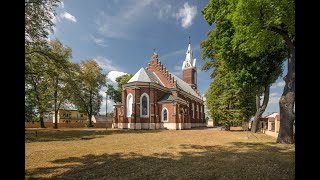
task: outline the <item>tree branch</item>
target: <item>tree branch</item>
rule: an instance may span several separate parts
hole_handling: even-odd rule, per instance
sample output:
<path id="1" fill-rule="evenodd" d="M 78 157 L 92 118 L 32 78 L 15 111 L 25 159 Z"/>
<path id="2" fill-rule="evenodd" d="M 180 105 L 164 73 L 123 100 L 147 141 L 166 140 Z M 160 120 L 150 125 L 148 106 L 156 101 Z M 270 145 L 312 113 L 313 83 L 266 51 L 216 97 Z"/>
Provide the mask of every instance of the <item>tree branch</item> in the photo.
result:
<path id="1" fill-rule="evenodd" d="M 276 33 L 282 36 L 284 39 L 287 45 L 292 46 L 294 46 L 295 43 L 294 42 L 295 38 L 293 38 L 293 43 L 291 40 L 289 36 L 289 32 L 286 30 L 285 30 L 272 26 L 270 29 L 271 31 Z"/>
<path id="2" fill-rule="evenodd" d="M 266 109 L 269 99 L 270 85 L 271 84 L 269 84 L 265 86 L 264 97 L 263 104 L 261 108 L 262 110 L 262 112 Z"/>

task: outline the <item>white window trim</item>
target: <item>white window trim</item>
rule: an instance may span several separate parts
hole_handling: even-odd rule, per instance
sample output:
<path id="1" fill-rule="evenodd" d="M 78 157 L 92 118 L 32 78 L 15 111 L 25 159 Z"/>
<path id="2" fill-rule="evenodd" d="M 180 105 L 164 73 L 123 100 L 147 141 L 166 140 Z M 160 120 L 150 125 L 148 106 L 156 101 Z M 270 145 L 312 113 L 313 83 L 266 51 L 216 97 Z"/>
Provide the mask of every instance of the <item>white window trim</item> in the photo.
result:
<path id="1" fill-rule="evenodd" d="M 197 117 L 199 120 L 199 105 L 197 103 Z"/>
<path id="2" fill-rule="evenodd" d="M 145 117 L 149 117 L 149 113 L 150 109 L 149 104 L 150 104 L 149 101 L 149 95 L 147 93 L 143 93 L 140 97 L 140 117 L 147 118 Z M 142 100 L 143 96 L 146 96 L 147 98 L 147 115 L 142 115 Z"/>
<path id="3" fill-rule="evenodd" d="M 195 112 L 194 104 L 193 102 L 192 105 L 192 110 L 193 114 L 192 117 L 195 118 L 194 113 L 195 115 L 194 110 Z"/>
<path id="4" fill-rule="evenodd" d="M 161 121 L 164 122 L 168 122 L 169 120 L 169 112 L 167 108 L 165 106 L 162 110 L 161 115 Z M 167 119 L 168 120 L 164 121 L 164 110 L 168 111 L 167 112 Z"/>
<path id="5" fill-rule="evenodd" d="M 126 117 L 131 117 L 132 113 L 132 103 L 131 106 L 131 111 L 130 109 L 131 113 L 129 116 L 129 98 L 131 95 L 132 101 L 133 103 L 133 96 L 130 92 L 127 96 L 126 101 Z"/>

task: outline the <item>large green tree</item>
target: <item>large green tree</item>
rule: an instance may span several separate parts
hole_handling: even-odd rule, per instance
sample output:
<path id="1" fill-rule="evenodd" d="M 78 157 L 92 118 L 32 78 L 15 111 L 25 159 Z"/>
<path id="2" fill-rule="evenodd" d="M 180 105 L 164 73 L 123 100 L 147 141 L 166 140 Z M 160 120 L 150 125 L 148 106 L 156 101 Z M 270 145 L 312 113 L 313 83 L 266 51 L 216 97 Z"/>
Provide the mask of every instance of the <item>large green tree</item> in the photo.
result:
<path id="1" fill-rule="evenodd" d="M 27 112 L 34 112 L 39 115 L 41 127 L 45 128 L 43 120 L 45 114 L 51 106 L 50 99 L 51 101 L 52 96 L 51 92 L 47 90 L 50 86 L 50 82 L 48 80 L 50 77 L 48 73 L 49 65 L 47 62 L 49 61 L 47 58 L 38 54 L 32 54 L 26 57 L 25 66 L 25 92 L 26 106 Z"/>
<path id="2" fill-rule="evenodd" d="M 281 143 L 294 143 L 293 132 L 293 125 L 295 118 L 294 108 L 295 98 L 295 0 L 283 0 L 279 1 L 275 0 L 253 0 L 249 1 L 241 0 L 238 1 L 232 0 L 238 3 L 235 4 L 235 10 L 231 17 L 236 30 L 235 38 L 233 44 L 234 47 L 238 47 L 249 55 L 252 56 L 258 56 L 273 49 L 282 48 L 281 46 L 285 45 L 287 50 L 287 54 L 288 70 L 287 75 L 284 76 L 285 86 L 281 97 L 279 101 L 280 111 L 280 128 L 278 137 L 276 142 Z"/>
<path id="3" fill-rule="evenodd" d="M 245 50 L 241 45 L 234 43 L 239 41 L 238 30 L 234 22 L 236 9 L 238 1 L 228 0 L 230 1 L 211 0 L 202 11 L 206 20 L 210 25 L 215 24 L 216 28 L 208 33 L 209 38 L 200 44 L 203 49 L 203 57 L 211 59 L 204 66 L 210 67 L 214 67 L 215 63 L 214 64 L 215 59 L 219 58 L 225 61 L 228 67 L 236 71 L 234 72 L 239 72 L 237 80 L 240 86 L 246 86 L 250 85 L 252 90 L 256 93 L 256 111 L 252 131 L 256 133 L 257 129 L 258 121 L 265 110 L 267 106 L 269 98 L 270 84 L 272 84 L 282 72 L 282 65 L 285 55 L 285 47 L 281 41 L 274 41 L 266 45 L 266 50 L 253 56 L 250 54 L 253 50 L 248 47 Z M 262 95 L 264 96 L 261 105 L 260 98 Z"/>
<path id="4" fill-rule="evenodd" d="M 26 115 L 28 119 L 33 115 L 38 114 L 40 117 L 41 127 L 44 127 L 43 118 L 45 113 L 54 110 L 55 112 L 55 117 L 57 120 L 57 113 L 61 105 L 70 96 L 71 90 L 70 92 L 71 87 L 69 83 L 71 80 L 69 75 L 70 73 L 70 68 L 72 63 L 69 61 L 71 57 L 71 48 L 64 47 L 58 40 L 55 40 L 50 42 L 48 47 L 42 49 L 46 54 L 50 54 L 50 56 L 43 56 L 38 53 L 32 53 L 25 57 L 25 89 Z M 54 59 L 49 58 L 54 56 Z M 54 124 L 57 126 L 57 123 Z"/>
<path id="5" fill-rule="evenodd" d="M 94 59 L 90 59 L 85 61 L 81 61 L 79 66 L 79 70 L 76 74 L 75 78 L 72 84 L 73 86 L 73 90 L 72 101 L 77 107 L 81 112 L 85 112 L 88 116 L 89 123 L 89 127 L 92 127 L 92 116 L 99 112 L 102 100 L 102 96 L 98 93 L 104 85 L 105 87 L 106 79 L 106 75 L 102 73 L 102 69 Z"/>
<path id="6" fill-rule="evenodd" d="M 209 111 L 210 115 L 217 123 L 225 125 L 227 130 L 230 130 L 230 125 L 234 123 L 238 123 L 243 122 L 249 119 L 249 118 L 255 110 L 255 94 L 251 90 L 249 86 L 243 87 L 238 86 L 237 81 L 236 83 L 237 74 L 230 69 L 226 66 L 224 61 L 215 61 L 215 70 L 212 76 L 214 80 L 210 85 L 208 89 L 205 94 L 206 100 L 206 104 Z"/>
<path id="7" fill-rule="evenodd" d="M 26 48 L 35 47 L 42 47 L 47 45 L 48 36 L 50 32 L 53 32 L 53 25 L 54 27 L 53 19 L 56 13 L 55 10 L 58 5 L 61 1 L 62 0 L 25 0 L 25 44 Z"/>
<path id="8" fill-rule="evenodd" d="M 68 47 L 64 47 L 62 43 L 56 39 L 49 43 L 51 52 L 50 51 L 51 55 L 56 57 L 60 61 L 51 60 L 47 62 L 50 65 L 48 70 L 50 86 L 49 85 L 48 91 L 51 91 L 52 95 L 53 107 L 51 108 L 54 112 L 55 121 L 54 128 L 58 128 L 58 114 L 59 110 L 64 104 L 70 100 L 72 93 L 72 75 L 70 74 L 74 72 L 73 64 L 70 61 L 72 54 L 72 50 Z"/>

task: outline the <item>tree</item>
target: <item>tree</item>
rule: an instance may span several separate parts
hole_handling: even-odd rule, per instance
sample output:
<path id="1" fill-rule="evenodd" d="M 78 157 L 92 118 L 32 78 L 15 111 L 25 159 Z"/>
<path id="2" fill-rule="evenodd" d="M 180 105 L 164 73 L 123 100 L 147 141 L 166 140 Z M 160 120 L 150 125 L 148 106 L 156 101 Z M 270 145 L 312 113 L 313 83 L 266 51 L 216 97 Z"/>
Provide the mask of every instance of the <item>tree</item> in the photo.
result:
<path id="1" fill-rule="evenodd" d="M 48 70 L 49 65 L 47 64 L 48 59 L 38 54 L 32 54 L 26 57 L 25 66 L 25 89 L 26 109 L 30 109 L 25 112 L 33 112 L 39 115 L 40 120 L 41 128 L 45 128 L 43 120 L 44 116 L 47 110 L 51 106 L 50 101 L 52 95 L 48 88 L 50 84 L 48 80 L 49 79 Z"/>
<path id="2" fill-rule="evenodd" d="M 73 88 L 72 102 L 76 105 L 80 112 L 84 112 L 88 115 L 89 127 L 92 127 L 92 116 L 97 114 L 99 112 L 102 100 L 102 96 L 99 93 L 100 89 L 105 86 L 106 80 L 106 75 L 102 73 L 102 68 L 98 65 L 96 61 L 91 59 L 85 61 L 81 61 L 78 71 L 75 76 L 72 84 Z"/>
<path id="3" fill-rule="evenodd" d="M 33 118 L 37 116 L 36 111 L 35 113 L 36 107 L 36 105 L 33 99 L 29 97 L 31 97 L 32 90 L 31 92 L 26 86 L 25 95 L 25 122 L 29 122 L 32 121 Z"/>
<path id="4" fill-rule="evenodd" d="M 25 0 L 25 44 L 26 48 L 35 47 L 42 47 L 47 45 L 47 43 L 49 32 L 53 32 L 53 25 L 54 27 L 53 19 L 56 13 L 55 12 L 55 8 L 57 7 L 61 0 Z"/>
<path id="5" fill-rule="evenodd" d="M 126 84 L 133 76 L 132 74 L 125 74 L 116 78 L 117 85 L 117 89 L 113 89 L 115 88 L 111 85 L 108 85 L 107 88 L 107 95 L 111 96 L 115 103 L 120 102 L 121 102 L 122 96 L 122 85 Z"/>
<path id="6" fill-rule="evenodd" d="M 255 133 L 258 129 L 259 121 L 266 108 L 268 104 L 269 100 L 270 85 L 275 82 L 278 77 L 282 72 L 282 64 L 284 57 L 285 50 L 281 49 L 278 51 L 261 55 L 261 57 L 254 58 L 246 57 L 246 61 L 244 61 L 237 63 L 238 68 L 241 67 L 239 78 L 237 79 L 240 86 L 244 86 L 251 85 L 251 90 L 255 91 L 256 99 L 256 110 L 252 127 L 251 131 Z M 261 96 L 263 96 L 263 100 L 261 104 Z"/>
<path id="7" fill-rule="evenodd" d="M 273 47 L 273 49 L 282 48 L 281 46 L 285 45 L 287 50 L 288 71 L 287 75 L 283 78 L 285 82 L 285 86 L 281 97 L 279 101 L 280 111 L 280 128 L 278 137 L 276 141 L 278 143 L 294 143 L 293 132 L 293 123 L 295 119 L 294 107 L 295 99 L 295 0 L 289 0 L 276 1 L 268 0 L 254 0 L 250 1 L 240 0 L 236 5 L 235 11 L 232 17 L 232 20 L 235 26 L 236 32 L 233 46 L 239 46 L 241 50 L 247 53 L 251 56 L 258 56 L 263 53 L 270 51 L 270 47 Z"/>
<path id="8" fill-rule="evenodd" d="M 203 50 L 203 58 L 210 58 L 210 60 L 205 63 L 204 68 L 207 69 L 216 67 L 214 61 L 218 58 L 226 62 L 226 65 L 238 73 L 236 81 L 240 87 L 250 86 L 251 91 L 255 92 L 256 96 L 256 111 L 252 131 L 256 133 L 258 126 L 259 120 L 266 108 L 268 103 L 270 86 L 278 77 L 282 71 L 282 65 L 285 55 L 285 49 L 282 43 L 278 41 L 265 45 L 269 50 L 253 56 L 250 55 L 251 50 L 249 46 L 244 52 L 241 46 L 235 46 L 234 43 L 237 39 L 237 29 L 233 21 L 234 15 L 238 1 L 233 1 L 231 0 L 227 1 L 211 0 L 202 11 L 205 19 L 211 25 L 215 22 L 216 28 L 212 31 L 208 31 L 208 39 L 202 42 L 201 46 Z M 260 96 L 264 96 L 262 104 L 260 102 Z"/>
<path id="9" fill-rule="evenodd" d="M 71 48 L 65 47 L 62 44 L 59 40 L 55 39 L 48 44 L 50 44 L 51 54 L 56 57 L 59 61 L 59 62 L 52 60 L 47 62 L 51 65 L 49 65 L 49 70 L 48 70 L 50 81 L 50 88 L 47 90 L 52 92 L 53 107 L 52 108 L 54 112 L 55 121 L 54 128 L 58 128 L 58 112 L 61 106 L 62 105 L 69 99 L 70 99 L 72 91 L 71 81 L 71 77 L 70 73 L 72 73 L 72 63 L 70 62 L 71 56 L 72 51 Z"/>
<path id="10" fill-rule="evenodd" d="M 25 89 L 26 93 L 26 116 L 30 116 L 36 113 L 38 113 L 40 116 L 41 127 L 44 127 L 43 118 L 45 113 L 53 109 L 55 112 L 55 128 L 57 128 L 57 114 L 59 110 L 61 105 L 70 97 L 71 88 L 68 82 L 70 82 L 70 71 L 71 65 L 70 61 L 72 49 L 65 47 L 56 39 L 56 40 L 50 42 L 48 47 L 43 49 L 46 54 L 50 54 L 50 56 L 43 56 L 37 53 L 29 54 L 26 58 L 25 64 L 26 70 L 25 68 L 26 85 Z M 54 59 L 48 58 L 50 57 L 54 57 Z"/>
<path id="11" fill-rule="evenodd" d="M 226 130 L 230 130 L 231 124 L 235 123 L 239 123 L 244 121 L 248 119 L 254 111 L 254 94 L 248 87 L 244 88 L 239 88 L 235 80 L 237 73 L 232 72 L 224 63 L 224 61 L 215 61 L 216 67 L 213 75 L 214 81 L 210 85 L 208 89 L 205 93 L 207 107 L 209 110 L 210 116 L 219 124 L 223 124 L 226 128 Z"/>

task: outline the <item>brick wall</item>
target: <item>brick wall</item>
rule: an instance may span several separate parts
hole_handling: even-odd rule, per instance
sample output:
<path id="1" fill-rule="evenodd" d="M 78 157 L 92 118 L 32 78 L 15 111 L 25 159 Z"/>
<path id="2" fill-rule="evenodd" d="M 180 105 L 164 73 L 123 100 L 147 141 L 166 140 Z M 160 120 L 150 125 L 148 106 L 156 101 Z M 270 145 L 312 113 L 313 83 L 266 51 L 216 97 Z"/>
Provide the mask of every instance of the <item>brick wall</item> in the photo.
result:
<path id="1" fill-rule="evenodd" d="M 86 123 L 58 123 L 58 127 L 61 128 L 82 128 L 86 127 Z M 111 122 L 107 122 L 109 123 L 93 123 L 93 126 L 97 128 L 111 128 Z M 40 128 L 40 123 L 34 122 L 36 123 L 27 123 L 25 124 L 25 128 Z M 46 128 L 52 128 L 54 127 L 54 123 L 46 123 L 48 122 L 44 123 Z"/>
<path id="2" fill-rule="evenodd" d="M 189 68 L 184 70 L 183 71 L 182 76 L 182 80 L 189 84 L 193 84 L 195 83 L 194 80 L 194 76 L 195 70 L 193 68 Z"/>
<path id="3" fill-rule="evenodd" d="M 175 123 L 176 121 L 176 116 L 172 116 L 175 114 L 175 110 L 174 112 L 175 109 L 173 104 L 171 103 L 164 103 L 166 104 L 161 104 L 163 105 L 159 106 L 159 119 L 161 123 L 162 113 L 163 108 L 167 108 L 169 112 L 168 113 L 168 122 L 171 123 Z"/>

